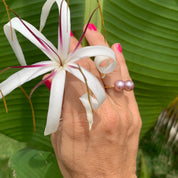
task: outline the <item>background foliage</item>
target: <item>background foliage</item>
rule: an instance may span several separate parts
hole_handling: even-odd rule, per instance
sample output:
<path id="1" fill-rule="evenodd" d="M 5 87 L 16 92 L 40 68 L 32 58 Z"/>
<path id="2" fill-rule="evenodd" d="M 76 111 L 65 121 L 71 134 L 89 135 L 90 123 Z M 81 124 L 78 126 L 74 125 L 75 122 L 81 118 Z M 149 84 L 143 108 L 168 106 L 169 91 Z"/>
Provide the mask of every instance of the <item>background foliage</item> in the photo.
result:
<path id="1" fill-rule="evenodd" d="M 153 127 L 162 109 L 168 105 L 170 101 L 174 99 L 178 93 L 178 27 L 178 0 L 172 0 L 166 1 L 160 0 L 100 0 L 104 16 L 106 32 L 106 38 L 110 44 L 118 42 L 121 43 L 123 50 L 131 76 L 135 83 L 135 92 L 143 122 L 143 126 L 141 134 L 142 139 L 149 129 Z M 18 88 L 6 97 L 9 113 L 6 114 L 1 100 L 0 105 L 0 133 L 19 141 L 26 143 L 30 148 L 17 153 L 11 160 L 13 169 L 19 170 L 13 166 L 13 161 L 17 159 L 19 155 L 27 155 L 24 162 L 29 162 L 28 160 L 35 155 L 38 157 L 38 153 L 42 154 L 45 160 L 50 157 L 48 166 L 55 164 L 52 153 L 52 149 L 49 136 L 43 136 L 47 113 L 49 92 L 43 85 L 33 94 L 32 100 L 35 110 L 37 129 L 36 133 L 33 132 L 32 120 L 30 106 L 22 92 Z M 81 34 L 83 26 L 88 18 L 93 9 L 97 6 L 96 0 L 70 0 L 72 28 L 73 33 L 79 38 Z M 6 0 L 7 4 L 22 18 L 39 28 L 39 23 L 41 8 L 45 0 L 18 0 L 14 1 Z M 1 60 L 0 70 L 9 66 L 18 65 L 17 60 L 4 35 L 3 30 L 3 26 L 8 20 L 3 4 L 0 1 L 0 62 Z M 38 61 L 46 59 L 45 55 L 20 35 L 18 34 L 28 65 Z M 57 44 L 57 35 L 58 13 L 56 4 L 52 10 L 48 19 L 47 24 L 43 32 L 54 44 Z M 41 78 L 39 78 L 24 85 L 24 87 L 28 93 Z M 99 15 L 95 14 L 93 21 L 97 26 L 98 29 L 102 29 Z M 15 71 L 15 69 L 6 72 L 0 75 L 0 81 L 2 81 Z M 44 175 L 42 171 L 39 175 Z"/>

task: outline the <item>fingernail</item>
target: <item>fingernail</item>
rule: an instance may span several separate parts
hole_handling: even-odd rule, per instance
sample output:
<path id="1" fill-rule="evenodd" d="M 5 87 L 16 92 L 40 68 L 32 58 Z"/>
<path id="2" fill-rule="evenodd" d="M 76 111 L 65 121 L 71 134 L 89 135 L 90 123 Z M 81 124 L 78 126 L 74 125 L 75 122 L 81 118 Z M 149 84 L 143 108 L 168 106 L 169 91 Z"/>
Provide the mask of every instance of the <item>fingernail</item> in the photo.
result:
<path id="1" fill-rule="evenodd" d="M 49 90 L 51 89 L 51 82 L 48 80 L 47 79 L 44 83 Z"/>
<path id="2" fill-rule="evenodd" d="M 72 31 L 70 33 L 71 38 L 72 37 L 74 36 L 74 35 Z"/>
<path id="3" fill-rule="evenodd" d="M 89 29 L 95 31 L 97 31 L 97 29 L 95 25 L 91 23 L 88 25 L 88 27 Z"/>
<path id="4" fill-rule="evenodd" d="M 117 46 L 116 46 L 119 52 L 122 53 L 122 48 L 120 44 L 118 43 L 117 42 Z"/>

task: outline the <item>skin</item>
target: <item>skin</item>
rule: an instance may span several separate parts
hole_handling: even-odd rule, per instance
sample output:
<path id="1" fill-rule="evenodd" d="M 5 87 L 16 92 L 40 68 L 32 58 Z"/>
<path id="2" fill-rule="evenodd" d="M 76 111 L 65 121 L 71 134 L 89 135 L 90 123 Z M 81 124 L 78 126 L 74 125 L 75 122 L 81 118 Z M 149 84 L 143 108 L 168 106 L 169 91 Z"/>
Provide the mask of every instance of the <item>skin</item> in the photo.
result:
<path id="1" fill-rule="evenodd" d="M 67 73 L 67 77 L 64 96 L 61 122 L 57 132 L 51 135 L 51 140 L 61 172 L 65 178 L 136 178 L 136 160 L 138 148 L 139 137 L 141 126 L 141 120 L 138 108 L 133 91 L 128 92 L 124 91 L 119 92 L 112 88 L 106 89 L 106 99 L 99 109 L 93 111 L 94 121 L 91 131 L 89 131 L 88 123 L 86 117 L 86 112 L 79 99 L 80 96 L 86 93 L 86 85 L 73 76 Z M 117 66 L 114 72 L 107 74 L 103 79 L 101 74 L 97 70 L 93 61 L 89 58 L 80 60 L 78 64 L 82 66 L 95 75 L 99 80 L 103 86 L 112 86 L 116 80 L 131 80 L 123 54 L 117 49 L 117 44 L 115 44 L 111 47 L 115 53 L 117 61 Z M 88 29 L 85 36 L 90 46 L 99 45 L 109 46 L 100 32 Z M 77 39 L 73 36 L 71 36 L 70 51 L 76 47 Z"/>

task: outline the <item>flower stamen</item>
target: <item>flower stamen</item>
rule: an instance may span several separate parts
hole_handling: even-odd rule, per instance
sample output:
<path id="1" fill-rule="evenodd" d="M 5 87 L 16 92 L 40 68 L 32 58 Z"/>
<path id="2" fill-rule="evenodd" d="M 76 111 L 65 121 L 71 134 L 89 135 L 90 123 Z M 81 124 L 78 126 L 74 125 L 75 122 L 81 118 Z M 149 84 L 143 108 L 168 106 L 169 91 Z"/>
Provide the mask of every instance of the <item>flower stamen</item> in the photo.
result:
<path id="1" fill-rule="evenodd" d="M 33 124 L 34 132 L 36 132 L 36 125 L 35 118 L 35 114 L 33 106 L 31 99 L 23 88 L 24 87 L 20 86 L 19 87 L 26 97 L 29 102 L 31 108 L 32 116 Z"/>
<path id="2" fill-rule="evenodd" d="M 53 71 L 55 72 L 52 72 L 49 76 L 45 78 L 41 81 L 32 89 L 30 93 L 29 97 L 30 99 L 32 95 L 36 89 L 46 81 L 52 77 L 57 73 L 57 71 Z"/>
<path id="3" fill-rule="evenodd" d="M 1 94 L 3 99 L 4 105 L 6 112 L 7 114 L 8 112 L 8 110 L 6 101 L 2 91 L 1 90 L 0 88 L 0 92 Z"/>
<path id="4" fill-rule="evenodd" d="M 103 28 L 104 38 L 106 42 L 106 33 L 104 24 L 104 20 L 102 11 L 101 6 L 99 0 L 97 0 L 97 2 L 100 14 L 101 18 L 101 20 Z"/>
<path id="5" fill-rule="evenodd" d="M 87 23 L 87 25 L 86 25 L 82 35 L 78 43 L 74 49 L 72 53 L 74 53 L 77 49 L 81 43 L 84 37 L 87 30 L 89 24 L 94 14 L 99 7 L 98 7 L 95 9 L 94 10 L 91 15 Z"/>
<path id="6" fill-rule="evenodd" d="M 80 66 L 78 64 L 78 69 L 81 73 L 84 79 L 87 91 L 88 100 L 91 108 L 93 110 L 90 97 L 90 91 L 87 80 Z"/>
<path id="7" fill-rule="evenodd" d="M 10 23 L 11 37 L 11 38 L 13 42 L 13 33 L 11 20 L 10 15 L 8 10 L 8 6 L 5 1 L 6 0 L 2 0 L 4 5 L 6 9 L 7 15 Z"/>

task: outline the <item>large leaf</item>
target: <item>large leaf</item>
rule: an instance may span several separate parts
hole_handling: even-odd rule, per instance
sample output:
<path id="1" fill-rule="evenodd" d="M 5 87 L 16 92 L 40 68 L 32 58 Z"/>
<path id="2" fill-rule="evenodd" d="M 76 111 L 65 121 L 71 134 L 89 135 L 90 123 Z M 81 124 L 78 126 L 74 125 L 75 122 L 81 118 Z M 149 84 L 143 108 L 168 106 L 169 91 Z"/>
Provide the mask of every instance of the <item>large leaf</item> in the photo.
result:
<path id="1" fill-rule="evenodd" d="M 19 151 L 12 157 L 11 158 L 9 162 L 10 166 L 12 169 L 17 178 L 27 177 L 44 178 L 52 177 L 53 178 L 62 178 L 62 176 L 60 173 L 58 166 L 58 164 L 54 155 L 53 155 L 49 152 L 39 151 L 32 149 L 26 148 L 24 149 Z"/>
<path id="2" fill-rule="evenodd" d="M 178 4 L 176 0 L 163 1 L 159 0 L 101 0 L 100 2 L 103 9 L 103 13 L 105 22 L 106 33 L 106 37 L 110 44 L 117 42 L 121 43 L 131 76 L 135 83 L 135 93 L 139 106 L 143 122 L 142 135 L 154 124 L 163 107 L 167 105 L 178 93 L 178 30 Z M 46 120 L 49 92 L 44 86 L 38 89 L 33 95 L 32 99 L 36 113 L 37 132 L 33 134 L 33 128 L 29 103 L 19 89 L 16 90 L 6 97 L 9 110 L 7 115 L 3 109 L 0 110 L 0 132 L 19 140 L 28 142 L 31 145 L 37 146 L 42 149 L 51 149 L 51 145 L 48 137 L 44 137 L 43 133 Z M 87 20 L 90 13 L 97 4 L 95 0 L 71 0 L 70 3 L 72 22 L 72 29 L 75 35 L 79 38 L 84 24 Z M 37 0 L 20 0 L 12 1 L 8 0 L 7 3 L 24 19 L 28 21 L 39 28 L 39 22 L 41 7 L 45 1 Z M 0 57 L 1 63 L 0 70 L 8 66 L 17 65 L 17 61 L 13 52 L 4 36 L 2 28 L 4 24 L 8 21 L 7 15 L 1 2 L 0 6 L 1 10 L 0 23 Z M 57 8 L 55 5 L 43 32 L 54 44 L 57 44 L 57 33 L 58 13 Z M 40 51 L 19 35 L 22 46 L 27 60 L 29 64 L 46 58 Z M 39 78 L 25 85 L 25 89 L 29 92 L 32 87 L 41 79 Z M 102 29 L 99 15 L 95 15 L 93 21 L 97 25 L 98 29 Z M 1 82 L 14 71 L 8 71 L 0 75 Z"/>
<path id="3" fill-rule="evenodd" d="M 24 143 L 20 143 L 15 140 L 12 139 L 7 137 L 8 136 L 5 136 L 1 134 L 0 133 L 0 138 L 1 142 L 0 147 L 0 177 L 3 178 L 8 178 L 13 177 L 12 174 L 13 176 L 13 172 L 12 170 L 9 166 L 8 161 L 9 163 L 9 158 L 15 153 L 26 146 L 25 145 Z"/>

